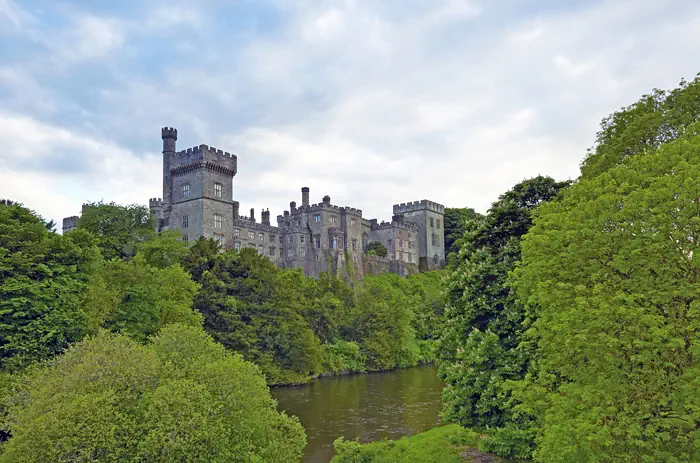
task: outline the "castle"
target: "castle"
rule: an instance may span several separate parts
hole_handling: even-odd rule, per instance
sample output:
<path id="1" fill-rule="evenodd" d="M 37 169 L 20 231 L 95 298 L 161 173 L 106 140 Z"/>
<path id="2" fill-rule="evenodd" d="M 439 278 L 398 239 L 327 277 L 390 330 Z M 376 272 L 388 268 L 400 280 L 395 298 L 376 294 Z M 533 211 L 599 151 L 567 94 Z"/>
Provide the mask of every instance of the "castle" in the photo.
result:
<path id="1" fill-rule="evenodd" d="M 196 240 L 201 236 L 215 239 L 222 247 L 236 249 L 251 248 L 264 255 L 281 267 L 302 268 L 306 275 L 317 277 L 321 272 L 328 271 L 343 275 L 351 271 L 358 275 L 388 271 L 404 275 L 443 267 L 445 262 L 444 237 L 444 206 L 428 200 L 417 201 L 394 205 L 391 223 L 363 218 L 361 209 L 333 205 L 329 196 L 324 196 L 321 203 L 311 204 L 309 187 L 301 187 L 301 204 L 291 201 L 289 210 L 278 216 L 276 226 L 271 224 L 269 209 L 261 211 L 259 223 L 252 208 L 249 216 L 240 216 L 239 203 L 233 200 L 233 178 L 237 172 L 237 156 L 203 144 L 180 151 L 176 150 L 177 130 L 166 126 L 161 132 L 163 147 L 163 196 L 149 200 L 150 213 L 156 217 L 157 230 L 178 230 L 186 241 Z M 367 252 L 372 242 L 381 243 L 388 251 L 386 258 Z M 76 226 L 77 216 L 63 219 L 63 231 L 68 231 Z"/>

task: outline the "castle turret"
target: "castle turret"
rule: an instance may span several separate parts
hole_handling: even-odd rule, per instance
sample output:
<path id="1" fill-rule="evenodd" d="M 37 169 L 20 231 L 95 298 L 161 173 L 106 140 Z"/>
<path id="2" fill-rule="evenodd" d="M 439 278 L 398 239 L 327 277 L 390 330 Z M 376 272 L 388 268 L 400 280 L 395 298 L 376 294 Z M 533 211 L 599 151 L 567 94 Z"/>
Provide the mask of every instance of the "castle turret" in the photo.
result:
<path id="1" fill-rule="evenodd" d="M 310 195 L 310 191 L 309 187 L 303 187 L 301 188 L 302 198 L 302 206 L 307 208 L 310 204 L 309 195 Z"/>
<path id="2" fill-rule="evenodd" d="M 331 199 L 329 195 L 325 195 L 322 200 L 324 205 L 330 205 L 330 203 Z"/>
<path id="3" fill-rule="evenodd" d="M 170 171 L 171 163 L 171 158 L 176 154 L 177 129 L 170 127 L 163 127 L 161 133 L 163 144 L 163 194 L 162 201 L 169 205 L 172 201 L 172 187 Z"/>
<path id="4" fill-rule="evenodd" d="M 296 203 L 295 201 L 291 201 L 290 204 L 290 211 L 292 214 L 296 213 Z"/>

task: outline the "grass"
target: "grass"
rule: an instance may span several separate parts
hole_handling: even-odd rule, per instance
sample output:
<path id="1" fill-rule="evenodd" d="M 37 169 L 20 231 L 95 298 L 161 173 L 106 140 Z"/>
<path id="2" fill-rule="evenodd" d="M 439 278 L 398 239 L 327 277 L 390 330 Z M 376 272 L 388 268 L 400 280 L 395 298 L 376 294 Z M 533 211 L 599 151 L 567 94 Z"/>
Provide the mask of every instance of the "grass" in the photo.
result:
<path id="1" fill-rule="evenodd" d="M 360 445 L 357 441 L 346 441 L 341 438 L 335 441 L 336 454 L 331 463 L 462 463 L 466 462 L 483 463 L 504 463 L 508 461 L 492 455 L 480 452 L 476 449 L 481 436 L 476 432 L 453 424 L 435 428 L 423 433 L 393 441 L 385 440 Z"/>

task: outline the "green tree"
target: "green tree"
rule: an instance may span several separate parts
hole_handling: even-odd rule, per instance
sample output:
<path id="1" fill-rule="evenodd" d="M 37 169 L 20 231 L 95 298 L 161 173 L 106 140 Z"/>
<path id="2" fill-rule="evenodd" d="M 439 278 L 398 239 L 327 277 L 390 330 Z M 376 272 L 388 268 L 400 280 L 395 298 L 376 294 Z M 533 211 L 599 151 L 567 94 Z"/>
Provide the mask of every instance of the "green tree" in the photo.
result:
<path id="1" fill-rule="evenodd" d="M 155 235 L 154 223 L 147 207 L 139 205 L 122 206 L 115 203 L 106 203 L 99 202 L 84 204 L 82 214 L 78 222 L 78 228 L 87 230 L 98 238 L 97 244 L 106 260 L 134 256 L 137 244 L 147 240 Z"/>
<path id="2" fill-rule="evenodd" d="M 378 256 L 382 257 L 386 257 L 388 253 L 388 251 L 386 247 L 380 242 L 371 242 L 367 247 L 367 252 L 376 254 Z"/>
<path id="3" fill-rule="evenodd" d="M 84 295 L 84 303 L 92 329 L 100 327 L 124 333 L 139 341 L 143 341 L 169 323 L 181 323 L 200 327 L 202 323 L 202 315 L 193 308 L 193 302 L 199 286 L 191 279 L 190 275 L 177 264 L 161 268 L 146 264 L 146 256 L 140 252 L 135 257 L 127 261 L 114 259 L 101 265 L 92 279 Z M 156 261 L 161 262 L 160 256 Z"/>
<path id="4" fill-rule="evenodd" d="M 447 280 L 445 288 L 447 303 L 445 311 L 445 327 L 441 337 L 438 353 L 440 375 L 445 381 L 443 396 L 443 414 L 446 419 L 466 426 L 481 426 L 500 427 L 513 420 L 505 385 L 507 380 L 521 378 L 527 369 L 527 354 L 519 348 L 525 312 L 508 285 L 507 278 L 520 258 L 520 241 L 532 224 L 533 211 L 541 204 L 553 200 L 562 189 L 568 186 L 569 182 L 557 182 L 550 178 L 539 176 L 519 183 L 500 197 L 491 207 L 483 220 L 468 223 L 456 267 Z M 526 449 L 530 447 L 527 433 L 524 437 Z"/>
<path id="5" fill-rule="evenodd" d="M 676 141 L 663 145 L 657 151 L 633 157 L 591 179 L 582 180 L 564 194 L 562 200 L 541 206 L 534 225 L 524 240 L 522 261 L 514 277 L 520 299 L 528 303 L 528 315 L 534 321 L 527 340 L 537 346 L 536 361 L 526 379 L 516 384 L 515 396 L 524 403 L 518 409 L 537 418 L 537 462 L 595 461 L 600 462 L 683 462 L 700 460 L 700 298 L 700 266 L 697 259 L 700 234 L 700 136 L 682 136 Z M 697 124 L 686 131 L 691 134 L 699 133 Z"/>
<path id="6" fill-rule="evenodd" d="M 460 247 L 466 231 L 468 222 L 476 220 L 477 221 L 483 219 L 483 215 L 476 212 L 471 208 L 445 208 L 444 219 L 444 232 L 445 252 L 448 262 L 454 265 Z"/>
<path id="7" fill-rule="evenodd" d="M 88 234 L 81 232 L 64 237 L 47 230 L 44 221 L 31 211 L 18 204 L 6 202 L 0 205 L 0 318 L 0 368 L 13 370 L 24 367 L 34 361 L 44 359 L 61 352 L 68 344 L 83 337 L 87 328 L 87 318 L 81 307 L 81 295 L 85 289 L 92 266 L 99 260 L 99 252 Z"/>
<path id="8" fill-rule="evenodd" d="M 304 276 L 298 271 L 280 270 L 268 259 L 249 249 L 240 252 L 230 251 L 219 253 L 212 252 L 207 240 L 201 240 L 191 248 L 192 255 L 185 260 L 187 268 L 201 287 L 195 299 L 195 307 L 203 314 L 205 328 L 214 338 L 228 348 L 241 353 L 249 360 L 260 366 L 271 384 L 305 382 L 319 370 L 321 358 L 320 342 L 302 316 L 307 304 L 298 286 L 303 284 Z"/>
<path id="9" fill-rule="evenodd" d="M 700 120 L 700 77 L 696 77 L 692 82 L 681 80 L 678 87 L 670 91 L 655 89 L 649 94 L 643 96 L 636 102 L 610 115 L 603 120 L 594 145 L 589 151 L 588 155 L 581 165 L 582 178 L 592 178 L 608 169 L 624 162 L 633 155 L 651 152 L 663 144 L 676 139 L 683 135 L 692 124 Z"/>
<path id="10" fill-rule="evenodd" d="M 155 236 L 147 241 L 139 242 L 136 248 L 138 254 L 141 254 L 148 265 L 160 268 L 165 268 L 182 262 L 185 257 L 189 254 L 189 249 L 186 242 L 181 239 L 182 237 L 179 231 L 165 231 L 159 233 Z"/>
<path id="11" fill-rule="evenodd" d="M 305 444 L 304 431 L 297 419 L 279 412 L 256 366 L 226 351 L 199 328 L 174 324 L 163 329 L 149 345 L 143 346 L 124 336 L 101 332 L 95 337 L 82 342 L 42 368 L 36 368 L 25 375 L 10 401 L 9 422 L 13 437 L 4 444 L 0 462 L 89 462 L 93 461 L 174 462 L 300 462 Z"/>

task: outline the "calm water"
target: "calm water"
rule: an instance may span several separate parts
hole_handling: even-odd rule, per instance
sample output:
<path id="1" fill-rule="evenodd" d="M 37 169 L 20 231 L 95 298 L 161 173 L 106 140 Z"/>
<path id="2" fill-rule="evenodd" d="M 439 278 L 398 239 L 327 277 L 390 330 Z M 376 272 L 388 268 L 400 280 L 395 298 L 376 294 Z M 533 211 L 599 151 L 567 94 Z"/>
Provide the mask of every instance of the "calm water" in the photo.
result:
<path id="1" fill-rule="evenodd" d="M 329 462 L 333 455 L 333 441 L 340 436 L 350 439 L 358 438 L 363 442 L 386 438 L 395 439 L 405 435 L 418 433 L 436 426 L 439 422 L 438 414 L 440 407 L 442 382 L 437 378 L 435 366 L 430 365 L 387 372 L 323 378 L 301 387 L 273 388 L 272 393 L 279 402 L 280 408 L 289 414 L 298 416 L 306 431 L 308 441 L 304 462 Z"/>

